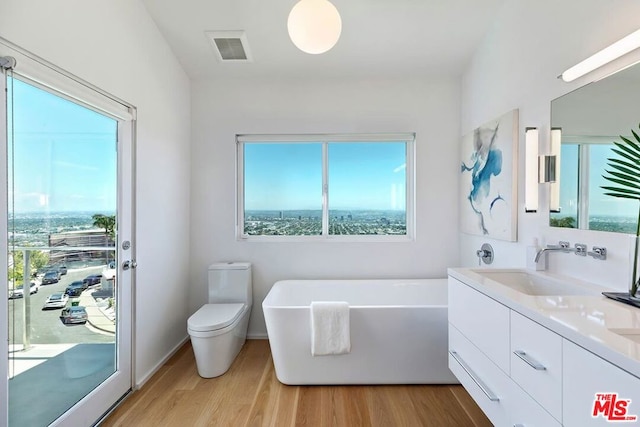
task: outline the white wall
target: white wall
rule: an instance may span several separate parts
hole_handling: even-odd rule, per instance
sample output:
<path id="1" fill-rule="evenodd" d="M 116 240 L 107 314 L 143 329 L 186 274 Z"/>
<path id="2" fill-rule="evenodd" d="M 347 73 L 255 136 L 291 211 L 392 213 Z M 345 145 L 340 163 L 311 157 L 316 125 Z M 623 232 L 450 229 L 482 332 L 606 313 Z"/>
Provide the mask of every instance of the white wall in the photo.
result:
<path id="1" fill-rule="evenodd" d="M 186 337 L 188 256 L 188 246 L 190 139 L 190 88 L 188 79 L 141 3 L 129 0 L 91 1 L 3 0 L 0 4 L 0 36 L 38 55 L 60 67 L 135 105 L 138 110 L 137 139 L 137 249 L 135 373 L 137 382 L 144 380 L 163 358 Z M 0 209 L 0 214 L 6 222 L 6 213 Z"/>
<path id="2" fill-rule="evenodd" d="M 457 165 L 460 103 L 458 77 L 416 81 L 361 79 L 352 81 L 347 79 L 321 81 L 301 79 L 297 81 L 274 80 L 198 81 L 192 83 L 192 110 L 193 118 L 191 236 L 191 288 L 190 308 L 193 312 L 206 301 L 206 267 L 212 262 L 233 260 L 253 262 L 254 303 L 249 333 L 257 337 L 266 333 L 261 303 L 274 282 L 281 279 L 302 278 L 340 278 L 445 277 L 447 267 L 457 262 L 457 199 L 454 191 Z M 402 243 L 256 242 L 238 242 L 235 235 L 235 162 L 236 156 L 235 133 L 360 133 L 402 132 L 417 132 L 416 149 L 417 232 L 415 241 Z"/>
<path id="3" fill-rule="evenodd" d="M 541 191 L 542 206 L 538 213 L 524 214 L 523 175 L 524 170 L 523 143 L 525 126 L 540 127 L 543 147 L 548 147 L 548 136 L 550 125 L 550 101 L 596 78 L 607 74 L 617 65 L 630 62 L 628 58 L 569 84 L 555 78 L 566 69 L 618 39 L 638 29 L 640 3 L 621 0 L 575 0 L 558 2 L 550 0 L 529 1 L 517 0 L 506 2 L 491 31 L 483 41 L 463 79 L 461 129 L 463 135 L 486 121 L 514 108 L 520 109 L 520 139 L 518 227 L 519 239 L 517 243 L 508 243 L 464 234 L 460 235 L 460 265 L 477 265 L 475 253 L 483 241 L 490 241 L 496 252 L 495 266 L 525 266 L 525 248 L 537 236 L 544 245 L 563 240 L 607 247 L 609 259 L 604 262 L 568 254 L 556 253 L 549 256 L 550 270 L 600 283 L 622 290 L 627 290 L 629 238 L 625 235 L 601 232 L 548 228 L 548 207 L 546 190 Z M 636 52 L 629 56 L 637 60 L 640 52 Z"/>

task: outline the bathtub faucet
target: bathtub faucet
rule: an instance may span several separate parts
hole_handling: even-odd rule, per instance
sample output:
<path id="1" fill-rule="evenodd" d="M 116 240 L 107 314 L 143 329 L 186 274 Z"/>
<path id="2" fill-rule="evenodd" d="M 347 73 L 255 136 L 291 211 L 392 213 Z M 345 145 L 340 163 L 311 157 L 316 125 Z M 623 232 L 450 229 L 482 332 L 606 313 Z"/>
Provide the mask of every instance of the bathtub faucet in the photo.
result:
<path id="1" fill-rule="evenodd" d="M 560 241 L 558 245 L 547 245 L 547 247 L 542 249 L 537 252 L 535 258 L 534 262 L 537 263 L 542 255 L 547 252 L 552 252 L 559 251 L 567 253 L 570 252 L 575 252 L 577 248 L 570 248 L 570 243 L 566 241 Z"/>

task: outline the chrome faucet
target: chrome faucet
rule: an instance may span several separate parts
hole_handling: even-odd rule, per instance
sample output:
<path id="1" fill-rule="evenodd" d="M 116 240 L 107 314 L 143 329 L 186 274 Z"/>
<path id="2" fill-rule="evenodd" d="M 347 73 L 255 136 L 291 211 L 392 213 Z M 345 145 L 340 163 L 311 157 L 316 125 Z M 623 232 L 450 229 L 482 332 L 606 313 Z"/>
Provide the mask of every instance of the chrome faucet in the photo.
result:
<path id="1" fill-rule="evenodd" d="M 534 262 L 538 262 L 541 256 L 546 252 L 559 251 L 567 253 L 570 252 L 576 252 L 576 248 L 571 248 L 569 242 L 565 241 L 560 241 L 558 245 L 547 245 L 547 247 L 539 250 L 536 255 Z"/>

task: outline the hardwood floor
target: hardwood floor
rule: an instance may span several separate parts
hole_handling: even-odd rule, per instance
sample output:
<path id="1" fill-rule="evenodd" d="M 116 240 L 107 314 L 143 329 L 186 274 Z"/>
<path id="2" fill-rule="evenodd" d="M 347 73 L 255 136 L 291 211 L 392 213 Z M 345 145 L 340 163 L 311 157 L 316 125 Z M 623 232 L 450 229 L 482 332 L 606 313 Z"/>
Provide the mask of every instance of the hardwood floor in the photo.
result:
<path id="1" fill-rule="evenodd" d="M 276 377 L 267 340 L 248 340 L 229 371 L 223 376 L 212 379 L 204 379 L 198 376 L 190 343 L 181 348 L 140 390 L 135 392 L 100 425 L 107 426 L 285 426 L 438 426 L 484 427 L 492 425 L 464 389 L 458 385 L 324 386 L 287 386 L 280 383 Z"/>

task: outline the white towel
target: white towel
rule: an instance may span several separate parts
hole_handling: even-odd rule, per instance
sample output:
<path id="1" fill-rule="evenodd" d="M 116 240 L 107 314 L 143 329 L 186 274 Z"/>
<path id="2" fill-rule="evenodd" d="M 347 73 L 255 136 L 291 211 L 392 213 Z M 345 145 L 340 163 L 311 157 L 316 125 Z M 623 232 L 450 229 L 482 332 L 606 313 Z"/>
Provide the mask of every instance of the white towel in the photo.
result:
<path id="1" fill-rule="evenodd" d="M 311 352 L 313 356 L 346 354 L 350 352 L 350 336 L 349 313 L 349 306 L 347 302 L 326 302 L 311 302 L 310 308 L 311 316 Z"/>

